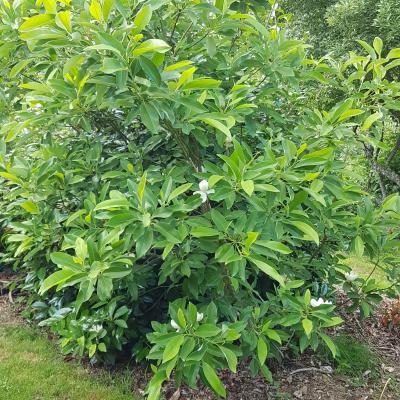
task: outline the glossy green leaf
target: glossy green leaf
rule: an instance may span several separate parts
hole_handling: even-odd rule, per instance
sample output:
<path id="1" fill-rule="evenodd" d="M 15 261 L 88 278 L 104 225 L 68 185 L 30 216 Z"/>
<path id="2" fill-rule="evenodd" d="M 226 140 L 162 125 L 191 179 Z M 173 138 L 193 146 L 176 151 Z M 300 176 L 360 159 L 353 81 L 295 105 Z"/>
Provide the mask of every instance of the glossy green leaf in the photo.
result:
<path id="1" fill-rule="evenodd" d="M 226 391 L 222 383 L 217 375 L 215 371 L 210 365 L 203 361 L 202 365 L 202 369 L 205 377 L 211 388 L 220 396 L 224 398 L 226 397 Z"/>
<path id="2" fill-rule="evenodd" d="M 304 331 L 309 338 L 313 329 L 313 322 L 310 320 L 306 318 L 305 317 L 302 321 L 302 324 Z"/>
<path id="3" fill-rule="evenodd" d="M 261 365 L 262 365 L 265 363 L 267 356 L 268 352 L 268 348 L 267 344 L 263 338 L 261 337 L 259 337 L 257 344 L 257 351 L 258 359 Z"/>
<path id="4" fill-rule="evenodd" d="M 165 363 L 171 360 L 177 356 L 182 345 L 184 341 L 184 336 L 182 335 L 176 335 L 170 339 L 167 343 L 164 350 L 162 359 L 163 363 Z"/>
<path id="5" fill-rule="evenodd" d="M 317 232 L 311 226 L 304 222 L 300 221 L 287 221 L 286 223 L 294 226 L 301 231 L 306 235 L 307 240 L 313 240 L 318 246 L 319 244 L 319 236 Z"/>

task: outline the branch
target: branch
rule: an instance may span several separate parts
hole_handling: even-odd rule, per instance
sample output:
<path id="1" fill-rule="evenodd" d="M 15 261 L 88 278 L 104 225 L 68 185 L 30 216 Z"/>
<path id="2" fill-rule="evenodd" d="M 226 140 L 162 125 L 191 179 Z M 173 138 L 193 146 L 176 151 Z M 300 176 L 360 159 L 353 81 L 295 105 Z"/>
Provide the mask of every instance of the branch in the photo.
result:
<path id="1" fill-rule="evenodd" d="M 390 168 L 375 161 L 371 161 L 372 168 L 377 172 L 393 182 L 397 184 L 396 185 L 400 187 L 400 175 L 398 174 Z"/>
<path id="2" fill-rule="evenodd" d="M 387 165 L 383 165 L 374 160 L 373 150 L 368 145 L 367 147 L 364 143 L 364 148 L 366 157 L 370 162 L 372 169 L 396 184 L 396 185 L 400 187 L 400 175 L 398 174 L 389 167 Z"/>
<path id="3" fill-rule="evenodd" d="M 396 155 L 399 152 L 400 148 L 400 135 L 399 135 L 395 144 L 392 150 L 388 156 L 385 162 L 385 165 L 388 166 L 392 160 Z"/>
<path id="4" fill-rule="evenodd" d="M 172 32 L 170 37 L 172 44 L 172 48 L 174 49 L 176 45 L 173 40 L 173 38 L 175 31 L 176 30 L 179 19 L 182 13 L 182 11 L 180 10 L 178 10 L 177 17 L 176 17 Z"/>

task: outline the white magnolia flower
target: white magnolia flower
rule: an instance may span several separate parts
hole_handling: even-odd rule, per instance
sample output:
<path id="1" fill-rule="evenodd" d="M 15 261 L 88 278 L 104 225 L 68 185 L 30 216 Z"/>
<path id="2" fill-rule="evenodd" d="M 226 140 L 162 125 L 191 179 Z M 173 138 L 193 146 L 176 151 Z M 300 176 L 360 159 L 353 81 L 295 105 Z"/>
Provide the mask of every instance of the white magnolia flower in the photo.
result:
<path id="1" fill-rule="evenodd" d="M 204 316 L 203 313 L 197 313 L 197 322 L 198 322 L 202 321 Z"/>
<path id="2" fill-rule="evenodd" d="M 344 274 L 347 281 L 351 282 L 355 281 L 358 277 L 358 276 L 355 272 L 351 271 L 352 272 L 346 273 Z"/>
<path id="3" fill-rule="evenodd" d="M 180 328 L 180 326 L 173 320 L 171 320 L 171 323 L 170 323 L 173 328 L 178 332 L 179 332 Z"/>
<path id="4" fill-rule="evenodd" d="M 209 185 L 207 180 L 201 180 L 199 184 L 199 191 L 195 191 L 194 194 L 198 194 L 201 196 L 202 200 L 203 204 L 204 203 L 207 201 L 208 195 L 215 192 L 213 189 L 209 189 Z"/>
<path id="5" fill-rule="evenodd" d="M 313 307 L 317 307 L 325 304 L 326 305 L 330 305 L 333 303 L 330 301 L 326 301 L 322 298 L 317 299 L 319 300 L 313 298 L 312 300 L 311 298 L 310 305 Z"/>

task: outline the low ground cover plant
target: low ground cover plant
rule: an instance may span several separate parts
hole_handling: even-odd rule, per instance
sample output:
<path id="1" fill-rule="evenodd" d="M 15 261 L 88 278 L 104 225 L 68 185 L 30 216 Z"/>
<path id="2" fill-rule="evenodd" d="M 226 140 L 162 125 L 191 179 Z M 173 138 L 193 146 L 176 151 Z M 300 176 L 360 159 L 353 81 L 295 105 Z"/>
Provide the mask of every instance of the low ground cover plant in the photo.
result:
<path id="1" fill-rule="evenodd" d="M 384 119 L 399 105 L 400 85 L 385 74 L 400 64 L 400 49 L 382 53 L 382 40 L 360 44 L 360 54 L 351 53 L 346 60 L 314 60 L 305 42 L 286 38 L 283 13 L 277 5 L 253 2 L 184 0 L 180 1 L 80 1 L 4 2 L 0 5 L 2 66 L 0 150 L 2 261 L 24 275 L 23 291 L 29 292 L 31 315 L 58 334 L 64 352 L 87 356 L 93 361 L 114 362 L 119 356 L 150 361 L 154 374 L 146 392 L 150 400 L 159 398 L 162 383 L 170 377 L 195 387 L 199 377 L 223 398 L 227 394 L 216 372 L 222 367 L 236 372 L 238 360 L 247 360 L 251 371 L 272 379 L 267 359 L 282 359 L 282 346 L 296 353 L 325 344 L 335 356 L 336 347 L 326 330 L 343 322 L 336 314 L 335 296 L 340 286 L 347 292 L 353 309 L 360 308 L 362 316 L 368 316 L 384 290 L 374 279 L 358 277 L 343 264 L 343 251 L 370 258 L 376 267 L 384 268 L 389 284 L 384 293 L 394 295 L 398 289 L 400 197 L 393 193 L 378 205 L 358 184 L 358 178 L 347 164 L 344 150 L 379 152 Z M 321 84 L 336 90 L 340 98 L 330 109 L 320 110 L 315 94 Z"/>

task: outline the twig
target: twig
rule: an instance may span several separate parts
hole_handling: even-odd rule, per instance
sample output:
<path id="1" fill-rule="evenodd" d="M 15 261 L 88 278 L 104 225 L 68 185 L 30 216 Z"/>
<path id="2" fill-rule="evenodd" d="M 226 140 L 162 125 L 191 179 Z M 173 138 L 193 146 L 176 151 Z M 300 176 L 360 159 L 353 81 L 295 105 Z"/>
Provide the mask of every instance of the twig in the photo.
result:
<path id="1" fill-rule="evenodd" d="M 173 42 L 173 38 L 175 31 L 176 30 L 179 19 L 182 13 L 182 10 L 178 10 L 176 20 L 175 18 L 175 22 L 173 28 L 173 29 L 170 36 L 172 44 L 172 48 L 176 47 L 175 46 L 175 44 Z"/>
<path id="2" fill-rule="evenodd" d="M 332 373 L 332 372 L 318 368 L 314 367 L 310 367 L 306 368 L 301 368 L 290 372 L 290 376 L 291 375 L 298 373 L 311 371 L 315 372 L 319 372 L 324 374 L 328 374 L 328 375 Z"/>
<path id="3" fill-rule="evenodd" d="M 10 303 L 14 304 L 12 303 L 14 303 L 12 295 L 12 290 L 9 290 L 8 295 L 8 296 Z"/>
<path id="4" fill-rule="evenodd" d="M 382 400 L 383 399 L 383 395 L 387 387 L 389 382 L 390 382 L 391 378 L 387 378 L 389 379 L 387 380 L 383 389 L 379 398 L 379 400 Z"/>

